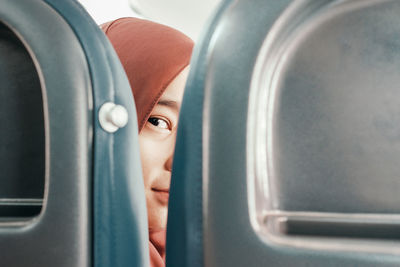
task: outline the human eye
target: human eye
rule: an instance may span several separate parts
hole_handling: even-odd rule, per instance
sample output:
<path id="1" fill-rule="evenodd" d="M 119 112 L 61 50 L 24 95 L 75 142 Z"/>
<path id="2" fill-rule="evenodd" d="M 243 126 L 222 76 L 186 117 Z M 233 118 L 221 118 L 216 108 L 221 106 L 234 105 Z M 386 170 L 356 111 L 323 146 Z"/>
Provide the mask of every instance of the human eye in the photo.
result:
<path id="1" fill-rule="evenodd" d="M 165 119 L 157 117 L 150 117 L 148 120 L 149 123 L 155 127 L 165 130 L 170 130 L 170 123 Z"/>

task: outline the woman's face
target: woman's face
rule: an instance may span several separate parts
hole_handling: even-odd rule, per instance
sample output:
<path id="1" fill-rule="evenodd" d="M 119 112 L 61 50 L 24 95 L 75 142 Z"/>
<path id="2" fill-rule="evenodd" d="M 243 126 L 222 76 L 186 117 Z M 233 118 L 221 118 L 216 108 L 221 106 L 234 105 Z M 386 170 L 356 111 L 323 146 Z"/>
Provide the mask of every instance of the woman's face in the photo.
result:
<path id="1" fill-rule="evenodd" d="M 148 216 L 149 230 L 160 230 L 166 228 L 168 206 L 169 190 L 171 178 L 172 165 L 178 122 L 179 113 L 185 85 L 190 67 L 186 67 L 168 86 L 152 111 L 151 115 L 139 134 L 140 149 L 143 173 L 147 208 Z"/>

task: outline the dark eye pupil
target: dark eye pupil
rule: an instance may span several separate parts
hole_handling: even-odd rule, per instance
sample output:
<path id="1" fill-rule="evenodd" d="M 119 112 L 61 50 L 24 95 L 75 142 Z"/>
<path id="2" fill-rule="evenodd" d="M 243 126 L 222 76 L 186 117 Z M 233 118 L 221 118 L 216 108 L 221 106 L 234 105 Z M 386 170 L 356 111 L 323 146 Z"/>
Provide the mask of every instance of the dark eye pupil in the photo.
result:
<path id="1" fill-rule="evenodd" d="M 158 126 L 159 124 L 159 119 L 157 118 L 149 118 L 148 121 L 155 126 Z"/>

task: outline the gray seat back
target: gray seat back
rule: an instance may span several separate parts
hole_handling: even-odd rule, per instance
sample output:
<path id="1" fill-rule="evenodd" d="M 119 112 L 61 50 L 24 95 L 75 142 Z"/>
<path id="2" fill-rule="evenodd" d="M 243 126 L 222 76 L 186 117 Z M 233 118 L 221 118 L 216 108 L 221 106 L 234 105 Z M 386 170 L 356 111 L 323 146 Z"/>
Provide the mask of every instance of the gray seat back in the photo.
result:
<path id="1" fill-rule="evenodd" d="M 18 38 L 3 22 L 0 26 L 0 55 L 1 59 L 0 74 L 1 87 L 0 106 L 0 121 L 2 125 L 2 131 L 0 131 L 0 140 L 2 140 L 0 159 L 2 166 L 2 173 L 0 181 L 0 216 L 22 217 L 36 215 L 40 213 L 44 191 L 45 152 L 44 119 L 40 80 L 33 61 L 23 44 Z"/>
<path id="2" fill-rule="evenodd" d="M 400 155 L 398 117 L 400 104 L 399 95 L 400 44 L 399 1 L 306 1 L 225 1 L 211 23 L 199 46 L 195 55 L 184 101 L 190 104 L 183 105 L 181 127 L 174 164 L 178 170 L 172 181 L 167 250 L 167 263 L 172 266 L 207 266 L 378 266 L 399 266 L 399 192 L 400 184 L 398 159 Z M 176 259 L 179 253 L 183 255 L 181 260 Z M 201 100 L 194 100 L 195 96 L 202 96 Z M 188 117 L 197 114 L 191 122 Z"/>
<path id="3" fill-rule="evenodd" d="M 2 99 L 7 105 L 1 109 L 1 123 L 10 124 L 10 133 L 2 132 L 1 155 L 6 170 L 3 191 L 11 194 L 7 203 L 0 194 L 0 203 L 15 207 L 13 212 L 3 213 L 0 224 L 0 266 L 149 266 L 147 218 L 137 139 L 137 124 L 134 103 L 129 84 L 118 58 L 104 34 L 77 1 L 14 1 L 2 0 L 0 12 L 1 35 L 0 46 L 1 90 L 7 99 Z M 106 101 L 124 106 L 128 114 L 128 124 L 114 133 L 106 132 L 99 123 L 99 111 Z M 36 210 L 29 212 L 20 208 L 25 206 L 35 206 Z M 7 154 L 5 147 L 14 150 Z M 11 117 L 3 113 L 10 113 Z"/>

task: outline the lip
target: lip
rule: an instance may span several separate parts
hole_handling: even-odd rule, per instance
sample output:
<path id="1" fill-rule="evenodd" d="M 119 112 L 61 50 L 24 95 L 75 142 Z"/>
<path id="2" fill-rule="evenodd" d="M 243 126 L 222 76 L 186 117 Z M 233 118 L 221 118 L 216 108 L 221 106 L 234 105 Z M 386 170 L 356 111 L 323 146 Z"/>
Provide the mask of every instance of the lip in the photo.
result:
<path id="1" fill-rule="evenodd" d="M 163 204 L 167 204 L 168 203 L 169 195 L 169 190 L 167 189 L 157 189 L 153 188 L 152 191 L 154 192 L 155 196 L 158 200 L 160 202 Z"/>

